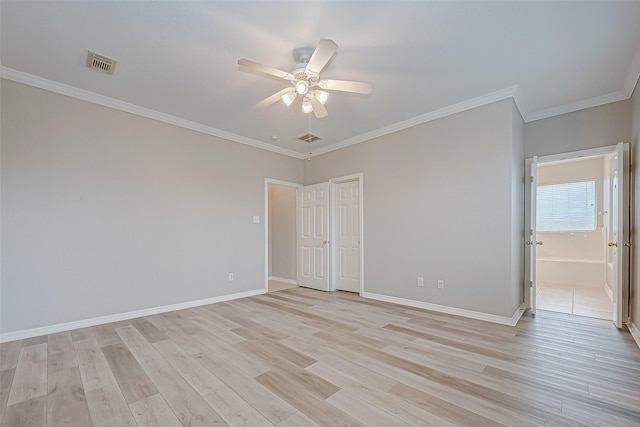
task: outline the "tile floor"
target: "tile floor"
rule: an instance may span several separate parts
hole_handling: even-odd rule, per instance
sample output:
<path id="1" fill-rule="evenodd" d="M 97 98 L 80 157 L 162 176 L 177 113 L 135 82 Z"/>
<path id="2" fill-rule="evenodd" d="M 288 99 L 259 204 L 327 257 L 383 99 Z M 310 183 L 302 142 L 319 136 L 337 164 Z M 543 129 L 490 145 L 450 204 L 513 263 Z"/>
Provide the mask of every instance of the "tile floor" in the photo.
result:
<path id="1" fill-rule="evenodd" d="M 585 316 L 595 318 L 611 320 L 613 316 L 614 307 L 613 303 L 606 293 L 603 288 L 574 286 L 570 284 L 560 284 L 554 283 L 542 282 L 537 285 L 537 309 Z"/>
<path id="2" fill-rule="evenodd" d="M 278 281 L 274 280 L 269 280 L 268 285 L 268 291 L 269 293 L 298 287 L 298 285 L 295 285 Z"/>

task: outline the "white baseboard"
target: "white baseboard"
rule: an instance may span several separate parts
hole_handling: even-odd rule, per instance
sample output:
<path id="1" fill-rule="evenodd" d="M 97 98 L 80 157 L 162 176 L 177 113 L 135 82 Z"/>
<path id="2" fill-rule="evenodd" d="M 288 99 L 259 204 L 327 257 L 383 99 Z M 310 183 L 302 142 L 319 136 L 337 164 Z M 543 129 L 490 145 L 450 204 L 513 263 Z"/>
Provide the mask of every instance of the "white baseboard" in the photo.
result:
<path id="1" fill-rule="evenodd" d="M 288 279 L 280 277 L 274 276 L 270 276 L 269 275 L 268 280 L 273 280 L 285 283 L 294 285 L 298 285 L 298 281 L 293 279 Z"/>
<path id="2" fill-rule="evenodd" d="M 226 301 L 258 295 L 266 293 L 265 289 L 254 290 L 191 301 L 127 312 L 63 323 L 36 328 L 17 331 L 0 334 L 0 343 L 1 343 L 72 330 L 114 322 L 184 309 Z"/>
<path id="3" fill-rule="evenodd" d="M 633 322 L 628 322 L 627 326 L 638 347 L 640 347 L 640 331 Z"/>
<path id="4" fill-rule="evenodd" d="M 614 300 L 613 293 L 612 291 L 606 283 L 603 286 L 604 289 L 610 300 L 611 301 L 613 302 Z"/>
<path id="5" fill-rule="evenodd" d="M 485 321 L 512 326 L 515 326 L 521 317 L 525 310 L 522 304 L 511 317 L 501 316 L 446 306 L 419 301 L 366 292 L 362 292 L 363 297 L 407 306 L 429 310 L 437 312 L 449 314 Z"/>

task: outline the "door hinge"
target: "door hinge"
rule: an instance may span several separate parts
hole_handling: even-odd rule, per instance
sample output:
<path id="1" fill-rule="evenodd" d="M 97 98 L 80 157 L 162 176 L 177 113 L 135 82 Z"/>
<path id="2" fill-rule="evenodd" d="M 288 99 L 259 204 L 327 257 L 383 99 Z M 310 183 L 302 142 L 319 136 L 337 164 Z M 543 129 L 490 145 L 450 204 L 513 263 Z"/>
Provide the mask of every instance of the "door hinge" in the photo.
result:
<path id="1" fill-rule="evenodd" d="M 533 183 L 534 181 L 533 176 L 530 176 L 530 182 Z"/>

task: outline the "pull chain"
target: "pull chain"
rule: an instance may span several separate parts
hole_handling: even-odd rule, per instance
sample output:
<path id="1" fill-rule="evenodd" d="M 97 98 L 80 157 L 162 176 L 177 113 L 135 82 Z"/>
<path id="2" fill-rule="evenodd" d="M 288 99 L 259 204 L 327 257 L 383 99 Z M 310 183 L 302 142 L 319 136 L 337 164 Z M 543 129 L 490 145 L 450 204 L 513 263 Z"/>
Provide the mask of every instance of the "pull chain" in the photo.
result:
<path id="1" fill-rule="evenodd" d="M 313 153 L 312 150 L 312 141 L 310 140 L 308 141 L 309 147 L 309 151 L 307 161 L 309 162 L 311 161 L 311 157 Z M 308 130 L 307 135 L 311 135 L 310 128 L 311 117 L 309 113 L 308 118 Z"/>

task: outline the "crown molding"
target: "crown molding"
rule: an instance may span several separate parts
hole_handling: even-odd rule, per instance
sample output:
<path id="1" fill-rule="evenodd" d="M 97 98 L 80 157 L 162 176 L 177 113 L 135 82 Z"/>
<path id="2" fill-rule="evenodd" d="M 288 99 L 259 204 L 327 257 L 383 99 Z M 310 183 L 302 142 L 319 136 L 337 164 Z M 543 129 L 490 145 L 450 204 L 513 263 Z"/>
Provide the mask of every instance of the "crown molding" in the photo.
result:
<path id="1" fill-rule="evenodd" d="M 449 106 L 406 120 L 365 133 L 315 150 L 313 156 L 324 154 L 328 152 L 343 148 L 396 132 L 421 124 L 448 116 L 509 98 L 512 98 L 517 91 L 518 86 L 513 86 L 508 88 L 487 94 Z"/>
<path id="2" fill-rule="evenodd" d="M 527 118 L 529 114 L 529 112 L 527 108 L 526 107 L 526 103 L 524 102 L 521 87 L 520 89 L 519 85 L 517 89 L 513 95 L 513 99 L 523 121 L 527 123 Z"/>
<path id="3" fill-rule="evenodd" d="M 144 117 L 209 135 L 232 141 L 299 159 L 305 159 L 308 155 L 287 149 L 239 135 L 199 123 L 187 120 L 171 115 L 84 90 L 19 71 L 0 65 L 0 77 L 5 79 L 35 87 L 59 94 Z"/>
<path id="4" fill-rule="evenodd" d="M 628 99 L 631 97 L 640 76 L 640 44 L 639 44 L 626 77 L 623 90 L 589 99 L 529 113 L 518 85 L 513 86 L 452 105 L 350 138 L 314 150 L 313 157 L 353 145 L 431 121 L 509 98 L 513 99 L 525 122 L 530 122 Z M 0 77 L 49 91 L 133 114 L 246 145 L 303 160 L 307 158 L 308 154 L 299 152 L 256 140 L 202 124 L 108 97 L 36 76 L 0 65 Z"/>
<path id="5" fill-rule="evenodd" d="M 640 42 L 637 47 L 625 79 L 623 90 L 584 100 L 573 103 L 534 112 L 525 116 L 525 122 L 530 122 L 555 116 L 611 103 L 628 99 L 632 96 L 640 76 Z"/>
<path id="6" fill-rule="evenodd" d="M 640 77 L 640 42 L 633 57 L 628 73 L 625 80 L 624 91 L 628 96 L 629 99 L 632 96 L 638 81 Z"/>
<path id="7" fill-rule="evenodd" d="M 527 116 L 525 121 L 530 122 L 577 111 L 590 108 L 628 99 L 631 96 L 622 91 L 615 92 L 592 98 L 543 110 L 540 110 L 532 113 Z"/>

